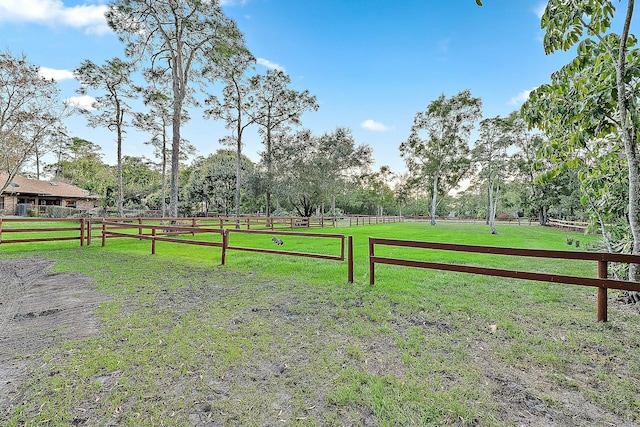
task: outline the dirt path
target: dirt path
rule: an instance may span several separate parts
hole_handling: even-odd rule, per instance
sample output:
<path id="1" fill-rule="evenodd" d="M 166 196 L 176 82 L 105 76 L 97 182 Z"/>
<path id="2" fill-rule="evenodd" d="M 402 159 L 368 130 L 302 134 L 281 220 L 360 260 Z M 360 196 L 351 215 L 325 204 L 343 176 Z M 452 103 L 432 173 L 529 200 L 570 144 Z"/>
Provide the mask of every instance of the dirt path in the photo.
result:
<path id="1" fill-rule="evenodd" d="M 95 288 L 92 279 L 83 275 L 70 273 L 58 274 L 48 273 L 53 262 L 39 259 L 0 260 L 0 414 L 10 408 L 32 360 L 32 355 L 50 346 L 65 340 L 84 338 L 96 333 L 99 327 L 98 321 L 94 314 L 97 305 L 106 299 Z"/>

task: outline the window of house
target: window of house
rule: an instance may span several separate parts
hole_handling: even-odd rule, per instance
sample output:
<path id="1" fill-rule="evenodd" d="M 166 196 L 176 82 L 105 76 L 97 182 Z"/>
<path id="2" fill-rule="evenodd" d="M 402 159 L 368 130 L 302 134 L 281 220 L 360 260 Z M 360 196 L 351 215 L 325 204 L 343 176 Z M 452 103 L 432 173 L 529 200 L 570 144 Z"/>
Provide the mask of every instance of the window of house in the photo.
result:
<path id="1" fill-rule="evenodd" d="M 4 197 L 0 197 L 0 210 L 4 210 L 5 208 L 5 199 Z"/>

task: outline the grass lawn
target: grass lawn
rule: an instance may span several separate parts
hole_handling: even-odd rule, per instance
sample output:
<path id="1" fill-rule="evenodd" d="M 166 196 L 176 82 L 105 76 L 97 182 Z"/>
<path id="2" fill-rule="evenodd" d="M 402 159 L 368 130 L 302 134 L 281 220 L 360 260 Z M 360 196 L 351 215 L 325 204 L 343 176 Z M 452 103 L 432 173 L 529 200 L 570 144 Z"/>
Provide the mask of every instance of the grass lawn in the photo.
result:
<path id="1" fill-rule="evenodd" d="M 376 286 L 368 286 L 367 236 L 525 248 L 579 250 L 597 238 L 538 226 L 498 224 L 498 236 L 479 224 L 398 223 L 323 230 L 354 236 L 355 284 L 347 284 L 347 262 L 228 251 L 226 266 L 220 266 L 220 249 L 159 242 L 152 257 L 150 241 L 111 238 L 104 249 L 96 238 L 90 247 L 79 248 L 77 241 L 0 245 L 0 258 L 47 258 L 55 261 L 55 272 L 77 272 L 93 277 L 97 290 L 109 299 L 99 307 L 100 331 L 91 338 L 62 342 L 35 354 L 21 355 L 32 362 L 16 403 L 0 414 L 0 425 L 342 426 L 479 425 L 634 425 L 640 422 L 640 316 L 612 302 L 616 292 L 610 291 L 609 323 L 596 323 L 594 288 L 534 282 L 380 265 L 376 266 Z M 375 254 L 523 270 L 596 277 L 596 263 L 493 256 L 381 247 Z M 283 249 L 339 255 L 337 242 L 327 239 L 308 241 L 282 232 Z M 270 235 L 233 234 L 232 244 L 274 248 Z M 581 240 L 580 248 L 567 245 L 566 237 Z"/>

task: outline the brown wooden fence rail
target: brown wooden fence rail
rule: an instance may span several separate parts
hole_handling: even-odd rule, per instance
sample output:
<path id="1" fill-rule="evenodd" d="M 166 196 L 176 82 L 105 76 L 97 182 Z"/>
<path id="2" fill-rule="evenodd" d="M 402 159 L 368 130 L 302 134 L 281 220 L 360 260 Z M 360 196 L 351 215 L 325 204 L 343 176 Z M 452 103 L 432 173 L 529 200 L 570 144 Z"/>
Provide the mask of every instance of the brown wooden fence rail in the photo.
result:
<path id="1" fill-rule="evenodd" d="M 218 247 L 222 248 L 221 263 L 225 264 L 224 230 L 217 228 L 210 228 L 174 225 L 155 225 L 127 223 L 102 220 L 102 247 L 106 246 L 106 242 L 108 238 L 121 237 L 136 238 L 142 240 L 151 240 L 152 244 L 151 251 L 152 255 L 156 253 L 156 242 L 160 241 L 203 246 Z M 221 242 L 214 242 L 181 238 L 169 237 L 173 235 L 189 234 L 194 235 L 197 233 L 212 233 L 221 235 Z M 127 230 L 135 230 L 133 233 L 129 232 L 123 232 Z M 150 230 L 145 234 L 143 230 Z"/>
<path id="2" fill-rule="evenodd" d="M 423 268 L 520 279 L 597 287 L 597 321 L 607 322 L 607 288 L 632 291 L 640 291 L 640 283 L 616 280 L 607 278 L 609 262 L 627 263 L 640 263 L 640 256 L 636 255 L 548 250 L 524 249 L 427 242 L 379 238 L 369 237 L 370 282 L 372 286 L 375 282 L 375 264 L 383 264 Z M 526 272 L 491 268 L 403 259 L 375 256 L 375 245 L 417 248 L 452 251 L 480 253 L 526 257 L 583 260 L 598 261 L 598 278 L 591 278 L 544 273 Z"/>
<path id="3" fill-rule="evenodd" d="M 135 218 L 99 218 L 87 219 L 92 223 L 99 223 L 103 221 L 158 225 L 169 224 L 196 227 L 236 228 L 236 226 L 245 229 L 275 229 L 288 228 L 292 229 L 305 228 L 313 228 L 336 227 L 336 218 L 332 217 L 240 217 L 201 217 L 157 218 L 137 217 Z"/>
<path id="4" fill-rule="evenodd" d="M 102 220 L 102 246 L 106 246 L 107 238 L 134 238 L 143 240 L 151 240 L 152 244 L 151 253 L 156 254 L 156 242 L 170 242 L 174 243 L 218 247 L 222 248 L 221 259 L 221 264 L 225 266 L 227 250 L 231 250 L 284 255 L 339 261 L 348 260 L 348 282 L 353 284 L 353 245 L 352 236 L 347 236 L 340 234 L 332 234 L 300 232 L 284 232 L 285 236 L 297 236 L 309 238 L 327 238 L 340 240 L 340 255 L 333 255 L 260 248 L 255 248 L 229 245 L 229 235 L 235 233 L 277 235 L 283 236 L 283 232 L 258 230 L 231 229 L 196 227 L 184 225 L 173 225 L 169 224 L 157 225 L 140 224 L 133 222 L 126 222 L 106 221 Z M 189 234 L 194 235 L 198 233 L 212 233 L 221 235 L 222 242 L 212 242 L 183 238 L 169 237 L 173 235 L 182 235 Z M 347 254 L 345 257 L 345 239 L 347 243 Z M 149 230 L 148 234 L 143 232 L 143 230 Z"/>
<path id="5" fill-rule="evenodd" d="M 289 228 L 293 229 L 300 228 L 313 228 L 336 227 L 336 219 L 332 217 L 237 217 L 219 217 L 217 218 L 192 218 L 196 221 L 195 225 L 217 226 L 221 228 L 236 228 L 236 226 L 243 229 L 264 229 Z"/>
<path id="6" fill-rule="evenodd" d="M 340 261 L 347 260 L 348 266 L 348 283 L 353 283 L 353 241 L 352 236 L 347 236 L 340 234 L 333 234 L 298 232 L 291 232 L 281 233 L 273 231 L 246 230 L 238 229 L 229 229 L 225 231 L 224 241 L 225 239 L 225 246 L 227 250 L 233 250 L 294 256 Z M 319 238 L 340 239 L 340 255 L 332 255 L 271 249 L 261 248 L 254 248 L 237 246 L 233 246 L 229 244 L 230 235 L 234 233 L 255 234 L 297 236 L 312 238 Z M 347 242 L 347 253 L 345 257 L 345 239 Z"/>
<path id="7" fill-rule="evenodd" d="M 53 218 L 46 219 L 34 218 L 0 218 L 0 244 L 22 243 L 35 242 L 80 240 L 80 246 L 84 246 L 85 242 L 85 234 L 87 227 L 87 223 L 85 219 Z M 10 233 L 33 233 L 52 232 L 64 234 L 70 231 L 75 231 L 77 235 L 69 236 L 60 235 L 47 237 L 24 237 L 9 239 L 4 237 Z M 31 227 L 32 223 L 68 223 L 75 225 L 71 227 Z M 9 223 L 29 224 L 29 227 L 18 228 L 3 226 Z"/>

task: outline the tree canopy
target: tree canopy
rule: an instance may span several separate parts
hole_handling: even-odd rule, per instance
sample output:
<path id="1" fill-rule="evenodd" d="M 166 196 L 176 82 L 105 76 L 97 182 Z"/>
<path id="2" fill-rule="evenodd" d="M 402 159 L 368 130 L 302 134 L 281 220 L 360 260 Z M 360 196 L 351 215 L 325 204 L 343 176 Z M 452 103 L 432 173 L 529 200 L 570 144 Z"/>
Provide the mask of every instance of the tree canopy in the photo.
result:
<path id="1" fill-rule="evenodd" d="M 183 106 L 193 83 L 203 82 L 206 76 L 218 76 L 215 72 L 217 61 L 223 61 L 235 52 L 244 49 L 244 40 L 234 21 L 225 16 L 217 1 L 185 0 L 181 1 L 169 0 L 114 0 L 106 15 L 110 27 L 119 35 L 121 40 L 126 43 L 125 52 L 127 56 L 137 60 L 147 57 L 152 72 L 170 75 L 173 105 L 172 130 L 172 166 L 170 192 L 170 215 L 176 217 L 178 212 L 178 185 L 181 142 L 180 130 L 183 119 Z"/>
<path id="2" fill-rule="evenodd" d="M 472 96 L 470 90 L 465 90 L 450 98 L 446 98 L 444 94 L 430 103 L 425 111 L 417 113 L 408 139 L 400 145 L 400 151 L 414 182 L 427 185 L 431 196 L 431 224 L 435 225 L 436 210 L 439 198 L 447 194 L 451 189 L 455 188 L 468 171 L 470 166 L 468 138 L 475 123 L 481 116 L 481 99 Z"/>
<path id="3" fill-rule="evenodd" d="M 12 180 L 20 171 L 26 161 L 40 145 L 56 139 L 58 135 L 65 133 L 62 119 L 71 114 L 72 108 L 61 101 L 59 89 L 55 81 L 43 78 L 39 73 L 39 67 L 30 63 L 24 55 L 17 57 L 8 52 L 0 53 L 0 171 L 7 172 L 7 178 L 5 182 L 0 182 L 0 193 L 5 190 Z"/>

